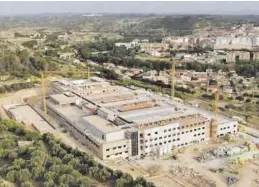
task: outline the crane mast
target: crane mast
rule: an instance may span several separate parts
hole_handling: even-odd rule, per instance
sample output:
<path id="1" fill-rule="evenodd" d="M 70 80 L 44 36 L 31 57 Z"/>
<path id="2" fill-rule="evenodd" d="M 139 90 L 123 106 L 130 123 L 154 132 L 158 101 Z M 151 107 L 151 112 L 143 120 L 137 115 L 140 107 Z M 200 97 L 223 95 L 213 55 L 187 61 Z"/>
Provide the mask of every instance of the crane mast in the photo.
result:
<path id="1" fill-rule="evenodd" d="M 176 63 L 172 62 L 171 69 L 171 99 L 173 100 L 175 96 L 175 87 L 174 83 L 175 77 L 175 64 Z"/>

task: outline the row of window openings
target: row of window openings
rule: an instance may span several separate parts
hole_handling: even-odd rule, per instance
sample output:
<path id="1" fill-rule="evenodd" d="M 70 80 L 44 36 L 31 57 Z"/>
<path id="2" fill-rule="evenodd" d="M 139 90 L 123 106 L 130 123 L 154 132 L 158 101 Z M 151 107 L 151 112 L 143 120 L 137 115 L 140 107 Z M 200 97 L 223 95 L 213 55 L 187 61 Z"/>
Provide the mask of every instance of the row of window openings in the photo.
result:
<path id="1" fill-rule="evenodd" d="M 169 140 L 168 143 L 169 143 L 177 141 L 180 141 L 180 138 L 176 138 L 178 139 Z M 164 144 L 166 144 L 167 142 L 168 141 L 164 141 Z M 160 142 L 159 145 L 162 145 L 162 142 Z M 156 144 L 158 143 L 154 144 L 156 146 L 159 144 Z M 146 147 L 147 147 L 147 146 L 146 145 Z"/>
<path id="2" fill-rule="evenodd" d="M 205 124 L 204 120 L 203 122 L 193 124 L 184 126 L 181 127 L 182 128 L 182 129 L 191 127 L 199 125 Z M 172 130 L 176 130 L 177 129 L 176 128 L 172 128 L 174 129 Z M 167 131 L 171 131 L 172 129 L 167 129 L 169 130 Z M 178 129 L 180 129 L 180 127 L 178 127 L 177 128 Z"/>
<path id="3" fill-rule="evenodd" d="M 121 146 L 117 146 L 119 147 L 115 147 L 110 149 L 106 149 L 106 151 L 112 150 L 116 150 L 117 148 L 120 149 L 123 147 Z M 124 148 L 126 148 L 126 145 L 123 145 Z"/>
<path id="4" fill-rule="evenodd" d="M 217 137 L 221 137 L 225 135 L 225 134 L 219 134 L 221 135 L 217 135 Z M 233 132 L 227 132 L 226 134 L 231 134 Z M 233 131 L 234 134 L 236 131 Z"/>
<path id="5" fill-rule="evenodd" d="M 113 154 L 117 156 L 118 155 L 122 155 L 123 153 L 124 152 L 121 152 Z M 112 155 L 108 155 L 106 157 L 108 158 Z M 125 151 L 125 153 L 128 153 L 128 151 Z"/>
<path id="6" fill-rule="evenodd" d="M 206 134 L 204 132 L 200 134 L 199 132 L 197 135 L 195 133 L 194 136 L 195 137 L 198 135 L 198 136 Z"/>
<path id="7" fill-rule="evenodd" d="M 199 129 L 196 129 L 188 131 L 188 130 L 184 132 L 181 132 L 181 134 L 187 133 L 199 130 L 201 130 L 201 128 L 197 128 Z M 149 136 L 152 134 L 150 133 L 148 134 L 146 135 Z M 205 129 L 205 127 L 202 127 L 202 129 Z M 156 134 L 158 134 L 158 132 L 153 133 Z M 180 135 L 180 133 L 177 133 L 177 135 Z M 171 135 L 168 135 L 168 137 L 171 137 Z M 176 134 L 173 134 L 174 137 Z M 162 138 L 161 136 L 160 138 Z M 165 137 L 166 139 L 166 136 Z"/>
<path id="8" fill-rule="evenodd" d="M 196 135 L 195 133 L 194 136 L 195 138 L 198 134 L 198 136 L 206 134 L 204 132 L 203 133 L 199 133 Z M 164 136 L 164 138 L 171 137 L 171 135 L 167 135 L 169 136 Z M 163 137 L 159 137 L 160 141 L 162 138 Z M 154 139 L 155 141 L 159 139 L 157 138 Z M 148 141 L 153 141 L 153 139 L 151 139 Z M 149 140 L 145 140 L 145 142 L 149 142 L 147 141 Z M 180 133 L 176 134 L 179 135 L 179 134 Z M 179 139 L 178 137 L 177 141 Z M 184 134 L 183 132 L 182 134 Z M 174 135 L 175 137 L 175 134 Z"/>
<path id="9" fill-rule="evenodd" d="M 220 130 L 230 129 L 230 126 L 222 128 Z M 236 127 L 236 125 L 233 126 Z"/>
<path id="10" fill-rule="evenodd" d="M 181 146 L 188 145 L 188 143 L 185 143 L 177 145 L 178 147 Z M 152 145 L 149 146 L 150 148 L 154 146 Z M 162 143 L 159 143 L 159 145 L 162 145 Z M 145 148 L 148 148 L 148 146 L 145 146 Z M 156 146 L 157 146 L 157 144 L 153 145 Z M 163 143 L 166 144 L 166 142 Z"/>

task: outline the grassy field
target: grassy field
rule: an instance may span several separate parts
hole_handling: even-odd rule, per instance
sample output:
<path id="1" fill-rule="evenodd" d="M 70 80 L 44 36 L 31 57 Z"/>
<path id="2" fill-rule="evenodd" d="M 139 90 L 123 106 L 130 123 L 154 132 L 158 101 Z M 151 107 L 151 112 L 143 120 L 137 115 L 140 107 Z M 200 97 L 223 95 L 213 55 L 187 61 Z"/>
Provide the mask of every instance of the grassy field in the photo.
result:
<path id="1" fill-rule="evenodd" d="M 142 60 L 146 60 L 157 61 L 165 61 L 170 62 L 170 58 L 168 57 L 156 57 L 146 54 L 138 54 L 140 55 L 136 55 L 135 58 Z"/>

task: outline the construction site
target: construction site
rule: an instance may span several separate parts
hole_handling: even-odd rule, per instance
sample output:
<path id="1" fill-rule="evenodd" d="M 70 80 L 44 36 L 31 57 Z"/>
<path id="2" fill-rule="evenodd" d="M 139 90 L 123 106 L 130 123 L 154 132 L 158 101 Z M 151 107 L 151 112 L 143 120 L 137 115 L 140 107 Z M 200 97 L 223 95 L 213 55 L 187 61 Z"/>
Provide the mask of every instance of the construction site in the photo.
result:
<path id="1" fill-rule="evenodd" d="M 73 141 L 73 145 L 94 155 L 99 162 L 113 169 L 118 169 L 129 173 L 135 177 L 142 176 L 155 183 L 157 187 L 180 186 L 186 187 L 241 186 L 257 186 L 259 169 L 259 132 L 246 128 L 239 127 L 236 119 L 226 117 L 217 113 L 218 102 L 216 97 L 214 104 L 215 111 L 208 111 L 184 102 L 174 97 L 174 85 L 172 84 L 171 96 L 158 94 L 139 88 L 132 88 L 115 85 L 108 81 L 98 77 L 90 77 L 86 79 L 65 79 L 53 81 L 46 87 L 43 79 L 41 87 L 43 93 L 30 97 L 37 98 L 32 103 L 29 95 L 16 103 L 6 103 L 2 106 L 9 117 L 20 121 L 25 125 L 31 125 L 36 130 L 42 133 L 49 132 L 57 134 L 69 144 Z"/>

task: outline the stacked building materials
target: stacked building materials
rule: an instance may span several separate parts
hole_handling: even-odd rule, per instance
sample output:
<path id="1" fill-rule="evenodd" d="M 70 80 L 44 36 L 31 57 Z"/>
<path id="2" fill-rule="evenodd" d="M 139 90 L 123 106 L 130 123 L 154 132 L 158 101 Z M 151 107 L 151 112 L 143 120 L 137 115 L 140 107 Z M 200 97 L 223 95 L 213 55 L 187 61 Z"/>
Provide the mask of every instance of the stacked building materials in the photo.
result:
<path id="1" fill-rule="evenodd" d="M 212 153 L 216 158 L 219 157 L 223 157 L 227 155 L 228 147 L 224 146 L 222 147 L 217 148 L 213 150 L 212 149 Z"/>
<path id="2" fill-rule="evenodd" d="M 241 146 L 237 147 L 229 148 L 228 152 L 227 150 L 227 155 L 230 156 L 232 156 L 240 154 L 244 152 L 247 152 L 248 151 L 248 147 L 246 146 Z"/>
<path id="3" fill-rule="evenodd" d="M 204 163 L 208 161 L 210 161 L 216 158 L 210 153 L 212 152 L 203 152 L 201 155 L 196 158 L 197 160 L 198 161 Z"/>
<path id="4" fill-rule="evenodd" d="M 241 164 L 245 163 L 245 161 L 255 158 L 259 157 L 259 151 L 251 151 L 249 152 L 245 152 L 239 155 L 234 156 L 230 158 L 230 163 L 237 164 Z"/>

